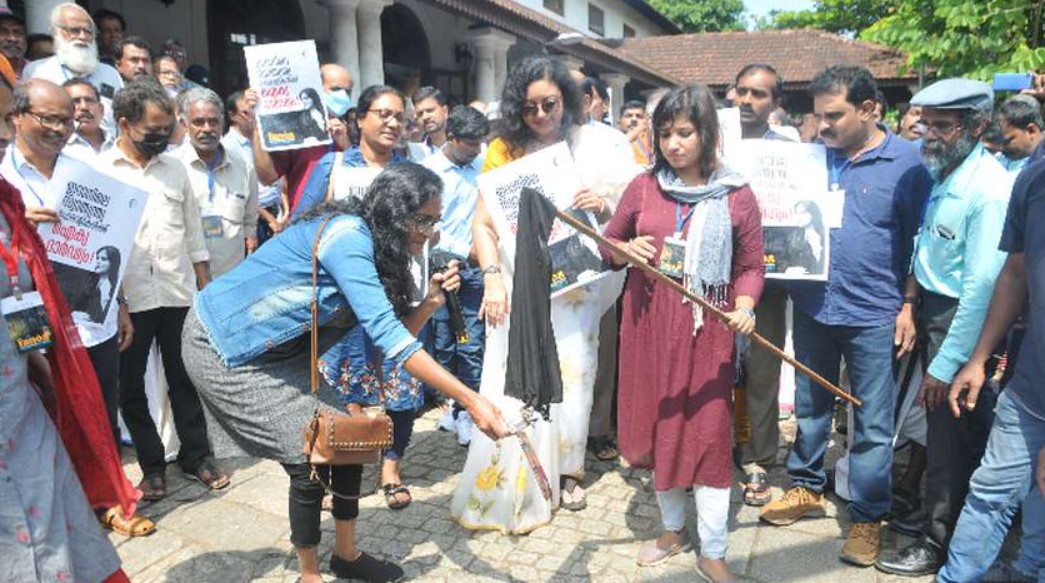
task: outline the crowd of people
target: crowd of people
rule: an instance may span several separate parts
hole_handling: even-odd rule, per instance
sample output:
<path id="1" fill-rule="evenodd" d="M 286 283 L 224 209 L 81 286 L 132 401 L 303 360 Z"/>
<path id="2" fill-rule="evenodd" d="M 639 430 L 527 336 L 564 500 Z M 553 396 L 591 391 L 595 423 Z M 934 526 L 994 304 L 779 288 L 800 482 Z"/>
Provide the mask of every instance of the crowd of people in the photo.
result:
<path id="1" fill-rule="evenodd" d="M 379 492 L 391 511 L 413 502 L 402 472 L 416 417 L 430 407 L 443 408 L 439 425 L 469 452 L 449 510 L 462 527 L 522 535 L 551 522 L 557 510 L 583 512 L 586 455 L 650 470 L 664 530 L 638 549 L 637 564 L 653 566 L 700 543 L 696 571 L 708 582 L 733 581 L 726 562 L 730 490 L 739 473 L 744 503 L 759 508 L 762 522 L 779 527 L 825 515 L 826 492 L 846 501 L 850 524 L 839 559 L 897 575 L 937 574 L 938 581 L 1037 581 L 1045 572 L 1045 398 L 1035 387 L 1045 355 L 1041 329 L 1045 209 L 1041 103 L 1035 90 L 998 101 L 989 84 L 967 79 L 940 79 L 921 90 L 892 117 L 871 73 L 856 66 L 829 66 L 810 83 L 814 112 L 792 118 L 783 108 L 783 76 L 769 63 L 744 66 L 725 97 L 699 85 L 657 90 L 645 100 L 617 100 L 602 83 L 543 53 L 513 63 L 498 102 L 450 106 L 447 94 L 426 86 L 409 96 L 385 84 L 363 88 L 353 105 L 350 72 L 334 62 L 321 65 L 322 88 L 301 93 L 300 127 L 323 145 L 265 151 L 255 117 L 258 93 L 247 86 L 222 99 L 175 41 L 165 42 L 159 55 L 116 14 L 65 3 L 51 12 L 51 37 L 31 39 L 19 14 L 0 11 L 0 247 L 9 278 L 0 278 L 5 330 L 0 408 L 0 580 L 125 581 L 105 528 L 133 538 L 158 529 L 137 504 L 167 497 L 167 451 L 150 410 L 148 384 L 160 382 L 170 400 L 181 472 L 215 491 L 231 484 L 219 458 L 247 455 L 276 460 L 287 472 L 290 533 L 303 583 L 322 581 L 318 550 L 323 509 L 333 514 L 336 540 L 328 569 L 340 578 L 399 581 L 402 568 L 356 547 L 362 465 L 314 467 L 303 452 L 301 430 L 318 409 L 355 412 L 382 404 L 392 421 L 391 446 L 380 455 Z M 533 312 L 512 310 L 519 291 L 506 230 L 481 192 L 479 176 L 564 142 L 581 183 L 571 208 L 589 214 L 615 248 L 601 249 L 609 275 L 551 298 L 549 308 L 563 397 L 524 429 L 505 394 L 512 320 Z M 819 143 L 826 147 L 828 188 L 841 202 L 842 220 L 828 230 L 815 204 L 796 202 L 809 264 L 828 268 L 826 281 L 767 280 L 759 196 L 723 155 L 719 110 L 737 107 L 743 139 Z M 129 256 L 110 246 L 98 250 L 82 299 L 62 296 L 63 264 L 51 264 L 36 229 L 61 222 L 59 182 L 84 168 L 105 173 L 147 196 Z M 778 463 L 781 362 L 746 336 L 754 332 L 782 347 L 791 319 L 795 358 L 861 401 L 847 410 L 802 373 L 795 377 L 796 436 L 786 460 L 787 483 L 771 484 L 768 471 Z M 50 325 L 54 342 L 43 350 L 21 351 L 13 318 L 31 307 Z M 686 302 L 668 284 L 627 265 L 636 259 L 658 267 L 714 310 Z M 132 487 L 120 466 L 121 417 L 143 477 Z M 1022 515 L 1021 551 L 1015 563 L 995 563 L 1015 516 Z M 845 455 L 833 469 L 824 466 L 831 430 L 844 433 Z M 883 527 L 915 537 L 908 547 L 882 549 Z M 696 501 L 696 539 L 685 531 L 687 493 Z M 154 345 L 160 352 L 163 380 L 146 377 Z M 463 330 L 446 306 L 451 293 L 459 300 Z M 734 432 L 736 410 L 749 430 L 742 440 Z M 909 450 L 902 474 L 893 464 L 900 448 Z"/>

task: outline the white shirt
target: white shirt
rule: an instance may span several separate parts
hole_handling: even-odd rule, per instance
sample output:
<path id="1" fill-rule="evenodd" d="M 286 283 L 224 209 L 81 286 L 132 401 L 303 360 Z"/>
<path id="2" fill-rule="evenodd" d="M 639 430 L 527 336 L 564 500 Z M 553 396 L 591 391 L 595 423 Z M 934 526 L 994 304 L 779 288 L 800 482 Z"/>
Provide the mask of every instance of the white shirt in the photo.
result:
<path id="1" fill-rule="evenodd" d="M 230 128 L 221 141 L 222 145 L 227 149 L 237 151 L 256 176 L 251 138 L 245 136 L 234 128 Z M 281 190 L 279 181 L 269 186 L 262 185 L 259 180 L 258 185 L 258 205 L 262 208 L 269 208 L 280 205 L 281 199 Z"/>
<path id="2" fill-rule="evenodd" d="M 21 79 L 40 78 L 62 85 L 67 80 L 78 77 L 86 79 L 94 86 L 100 95 L 104 113 L 101 125 L 105 133 L 115 135 L 116 126 L 112 111 L 112 99 L 116 92 L 124 87 L 124 82 L 118 71 L 112 66 L 99 62 L 94 71 L 88 75 L 80 75 L 68 69 L 60 63 L 58 55 L 34 61 L 25 66 Z"/>
<path id="3" fill-rule="evenodd" d="M 97 160 L 98 155 L 114 146 L 115 142 L 115 135 L 107 132 L 103 131 L 104 139 L 101 148 L 97 151 L 84 137 L 79 134 L 74 132 L 70 137 L 66 145 L 62 151 L 65 154 L 90 164 L 94 164 Z"/>
<path id="4" fill-rule="evenodd" d="M 209 261 L 209 255 L 203 235 L 199 207 L 192 190 L 185 167 L 177 157 L 164 153 L 149 160 L 145 167 L 141 168 L 124 154 L 118 146 L 99 155 L 98 169 L 122 181 L 148 193 L 142 220 L 136 232 L 123 283 L 129 311 L 135 313 L 165 307 L 189 307 L 196 291 L 196 279 L 192 264 Z"/>
<path id="5" fill-rule="evenodd" d="M 24 204 L 28 207 L 44 207 L 56 210 L 62 193 L 53 192 L 51 181 L 43 176 L 12 143 L 7 148 L 3 159 L 0 163 L 0 175 L 21 192 Z M 90 320 L 84 312 L 73 311 L 73 319 L 85 348 L 95 346 L 112 338 L 118 332 L 118 310 L 114 304 L 109 309 L 103 322 L 97 322 Z M 82 165 L 82 161 L 63 153 L 58 154 L 52 176 L 64 174 L 69 166 Z M 66 266 L 55 263 L 55 269 L 61 282 Z"/>
<path id="6" fill-rule="evenodd" d="M 175 152 L 186 167 L 192 191 L 199 206 L 206 244 L 210 257 L 211 276 L 215 278 L 231 270 L 245 259 L 245 238 L 255 236 L 258 217 L 258 183 L 253 170 L 236 151 L 222 148 L 221 158 L 212 172 L 189 142 Z"/>

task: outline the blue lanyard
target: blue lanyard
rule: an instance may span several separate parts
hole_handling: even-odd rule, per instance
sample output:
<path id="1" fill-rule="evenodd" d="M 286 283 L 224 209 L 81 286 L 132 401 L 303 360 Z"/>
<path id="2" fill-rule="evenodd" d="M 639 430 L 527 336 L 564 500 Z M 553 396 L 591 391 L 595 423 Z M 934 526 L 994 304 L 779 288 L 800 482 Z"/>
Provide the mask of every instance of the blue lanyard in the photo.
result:
<path id="1" fill-rule="evenodd" d="M 220 165 L 222 158 L 222 153 L 220 148 L 219 148 L 213 165 L 207 164 L 208 174 L 208 203 L 213 203 L 215 182 L 214 175 L 215 169 Z"/>
<path id="2" fill-rule="evenodd" d="M 681 236 L 682 230 L 688 220 L 692 215 L 697 205 L 691 205 L 687 213 L 683 217 L 682 210 L 682 202 L 676 202 L 676 228 L 675 233 Z"/>
<path id="3" fill-rule="evenodd" d="M 44 200 L 35 190 L 31 184 L 22 173 L 19 168 L 19 164 L 17 158 L 17 147 L 11 147 L 12 163 L 15 171 L 33 196 L 37 199 L 41 207 L 47 206 Z"/>
<path id="4" fill-rule="evenodd" d="M 838 156 L 834 150 L 828 150 L 830 178 L 830 190 L 838 190 L 840 185 L 841 174 L 851 165 L 851 161 L 846 157 L 841 165 L 836 164 Z"/>

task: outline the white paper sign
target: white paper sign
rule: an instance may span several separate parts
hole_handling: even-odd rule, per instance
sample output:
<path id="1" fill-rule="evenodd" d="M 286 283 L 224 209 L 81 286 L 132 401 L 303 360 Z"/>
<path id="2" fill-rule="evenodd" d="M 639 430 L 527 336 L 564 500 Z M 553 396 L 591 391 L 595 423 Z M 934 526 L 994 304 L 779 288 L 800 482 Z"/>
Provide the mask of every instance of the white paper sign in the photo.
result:
<path id="1" fill-rule="evenodd" d="M 322 98 L 323 92 L 318 60 L 314 41 L 308 40 L 243 47 L 250 85 L 258 92 L 258 102 L 255 113 L 263 147 L 266 151 L 288 150 L 332 143 L 327 127 L 327 112 Z"/>
<path id="2" fill-rule="evenodd" d="M 49 184 L 59 199 L 57 210 L 61 222 L 41 224 L 38 231 L 43 241 L 61 289 L 69 304 L 74 320 L 88 336 L 95 334 L 104 336 L 106 320 L 117 305 L 116 298 L 127 266 L 131 248 L 144 210 L 147 193 L 100 172 L 83 163 L 60 165 Z"/>

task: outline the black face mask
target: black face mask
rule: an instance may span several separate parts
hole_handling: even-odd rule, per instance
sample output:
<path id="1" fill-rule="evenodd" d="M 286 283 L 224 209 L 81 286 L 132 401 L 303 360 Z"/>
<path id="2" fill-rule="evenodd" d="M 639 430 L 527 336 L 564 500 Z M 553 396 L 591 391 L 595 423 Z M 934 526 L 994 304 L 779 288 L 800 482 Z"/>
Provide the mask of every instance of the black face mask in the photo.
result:
<path id="1" fill-rule="evenodd" d="M 132 140 L 132 143 L 140 153 L 150 159 L 166 151 L 169 140 L 169 134 L 161 133 L 144 133 L 142 139 L 137 141 Z"/>

